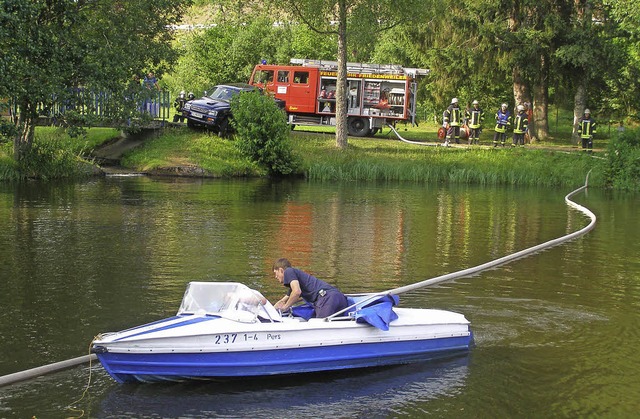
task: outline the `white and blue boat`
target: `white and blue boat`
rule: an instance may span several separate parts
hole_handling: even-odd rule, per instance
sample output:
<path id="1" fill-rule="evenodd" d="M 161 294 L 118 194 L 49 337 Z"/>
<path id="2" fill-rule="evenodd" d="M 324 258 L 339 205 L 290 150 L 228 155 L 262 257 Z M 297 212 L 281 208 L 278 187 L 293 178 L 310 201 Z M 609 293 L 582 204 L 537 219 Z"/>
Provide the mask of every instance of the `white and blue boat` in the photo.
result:
<path id="1" fill-rule="evenodd" d="M 179 381 L 205 379 L 227 379 L 304 373 L 391 365 L 425 361 L 467 353 L 474 342 L 469 323 L 462 314 L 442 310 L 403 308 L 397 307 L 398 297 L 390 293 L 347 296 L 351 307 L 327 318 L 309 318 L 311 308 L 303 306 L 294 308 L 293 313 L 282 315 L 257 292 L 240 283 L 222 282 L 190 282 L 176 316 L 118 332 L 99 334 L 92 343 L 92 349 L 107 372 L 118 382 Z"/>

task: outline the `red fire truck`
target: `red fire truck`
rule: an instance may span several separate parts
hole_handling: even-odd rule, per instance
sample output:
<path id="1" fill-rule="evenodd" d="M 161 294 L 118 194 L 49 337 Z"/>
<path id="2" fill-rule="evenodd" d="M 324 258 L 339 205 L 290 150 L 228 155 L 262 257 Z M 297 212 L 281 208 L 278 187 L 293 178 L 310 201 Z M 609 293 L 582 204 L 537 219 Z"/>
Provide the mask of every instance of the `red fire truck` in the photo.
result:
<path id="1" fill-rule="evenodd" d="M 360 137 L 374 134 L 386 124 L 394 124 L 398 121 L 408 121 L 415 124 L 417 76 L 429 74 L 427 69 L 405 68 L 398 65 L 387 65 L 356 63 L 347 63 L 347 95 L 346 99 L 348 116 L 347 124 L 349 134 Z M 285 101 L 285 109 L 288 115 L 288 122 L 292 125 L 325 125 L 334 126 L 336 122 L 335 114 L 337 70 L 337 62 L 301 59 L 291 59 L 291 65 L 280 65 L 260 64 L 254 68 L 249 83 L 264 89 L 277 98 Z"/>

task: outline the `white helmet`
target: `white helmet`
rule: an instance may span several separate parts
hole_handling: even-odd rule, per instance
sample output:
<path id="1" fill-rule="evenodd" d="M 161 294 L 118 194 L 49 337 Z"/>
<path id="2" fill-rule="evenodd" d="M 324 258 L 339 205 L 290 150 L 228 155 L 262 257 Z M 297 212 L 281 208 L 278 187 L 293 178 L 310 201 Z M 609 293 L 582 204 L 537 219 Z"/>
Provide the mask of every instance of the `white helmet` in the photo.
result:
<path id="1" fill-rule="evenodd" d="M 517 108 L 518 111 L 522 111 L 524 110 L 524 106 L 522 105 L 518 105 Z"/>
<path id="2" fill-rule="evenodd" d="M 590 114 L 591 113 L 589 109 L 587 109 L 589 108 L 585 109 L 584 114 Z"/>
<path id="3" fill-rule="evenodd" d="M 507 108 L 508 106 L 508 104 L 506 103 L 502 103 L 501 107 L 503 108 Z"/>
<path id="4" fill-rule="evenodd" d="M 454 98 L 456 97 L 452 98 L 451 102 L 452 104 L 457 103 L 458 103 L 458 98 Z"/>
<path id="5" fill-rule="evenodd" d="M 476 100 L 475 100 L 471 103 L 474 105 L 478 105 L 480 103 Z"/>

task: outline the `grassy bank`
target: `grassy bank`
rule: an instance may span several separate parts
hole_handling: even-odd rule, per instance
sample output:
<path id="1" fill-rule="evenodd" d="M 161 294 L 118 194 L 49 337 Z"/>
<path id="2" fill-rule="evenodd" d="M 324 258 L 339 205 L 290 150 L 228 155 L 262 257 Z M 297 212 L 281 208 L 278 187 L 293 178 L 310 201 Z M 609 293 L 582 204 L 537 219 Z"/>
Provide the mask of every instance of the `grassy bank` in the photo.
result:
<path id="1" fill-rule="evenodd" d="M 350 138 L 348 150 L 336 150 L 333 132 L 321 133 L 300 132 L 297 128 L 292 135 L 293 150 L 302 158 L 300 174 L 312 180 L 327 181 L 392 181 L 454 183 L 470 183 L 488 185 L 515 185 L 571 187 L 583 183 L 586 173 L 591 169 L 590 186 L 603 187 L 607 162 L 601 149 L 591 156 L 581 152 L 574 146 L 548 144 L 542 145 L 536 144 L 522 148 L 469 147 L 465 146 L 447 148 L 435 146 L 437 127 L 404 128 L 399 126 L 400 135 L 415 141 L 429 141 L 430 146 L 409 144 L 397 140 L 387 129 L 373 138 L 362 139 Z M 155 173 L 179 173 L 214 177 L 265 176 L 267 172 L 242 156 L 235 147 L 233 139 L 223 139 L 205 132 L 179 128 L 165 129 L 161 136 L 147 140 L 144 145 L 128 153 L 122 160 L 122 165 L 133 170 Z M 114 130 L 90 129 L 84 139 L 72 139 L 55 129 L 39 129 L 37 141 L 45 151 L 30 170 L 36 170 L 39 164 L 46 172 L 45 177 L 69 177 L 83 175 L 84 171 L 77 171 L 80 155 L 117 135 Z M 0 154 L 0 179 L 25 178 L 7 152 L 10 148 L 5 143 Z M 490 144 L 491 132 L 483 133 L 483 144 Z M 47 161 L 56 155 L 59 162 L 54 164 Z"/>
<path id="2" fill-rule="evenodd" d="M 294 132 L 292 139 L 295 152 L 302 157 L 302 174 L 311 180 L 332 181 L 354 181 L 359 180 L 458 183 L 557 186 L 574 186 L 582 183 L 587 172 L 593 168 L 590 184 L 594 186 L 603 186 L 604 159 L 582 153 L 536 147 L 514 148 L 471 147 L 449 148 L 408 144 L 384 135 L 363 139 L 350 138 L 348 150 L 337 150 L 333 133 Z M 222 177 L 237 176 L 263 176 L 265 172 L 242 157 L 235 148 L 232 139 L 222 139 L 202 131 L 174 129 L 127 155 L 123 160 L 123 165 L 132 169 L 144 171 L 153 171 L 180 166 L 196 166 L 203 169 L 209 175 Z"/>
<path id="3" fill-rule="evenodd" d="M 13 147 L 11 142 L 0 142 L 0 180 L 18 180 L 29 178 L 49 179 L 83 177 L 94 175 L 97 171 L 93 164 L 85 158 L 94 148 L 120 135 L 118 130 L 107 128 L 97 128 L 87 129 L 84 136 L 72 138 L 62 129 L 54 127 L 37 127 L 33 147 L 28 157 L 24 162 L 18 163 L 13 158 Z"/>
<path id="4" fill-rule="evenodd" d="M 136 149 L 124 156 L 121 162 L 122 166 L 140 171 L 149 172 L 168 170 L 179 167 L 183 168 L 196 167 L 203 170 L 206 175 L 218 177 L 263 176 L 267 173 L 254 163 L 242 157 L 231 139 L 224 139 L 205 131 L 195 131 L 184 128 L 169 128 L 160 137 L 147 141 L 144 146 Z"/>
<path id="5" fill-rule="evenodd" d="M 349 149 L 344 151 L 336 150 L 332 139 L 319 139 L 313 136 L 307 136 L 296 143 L 296 149 L 303 157 L 306 175 L 311 179 L 324 180 L 367 180 L 482 184 L 487 185 L 501 185 L 573 186 L 582 183 L 587 172 L 592 169 L 591 185 L 602 185 L 605 161 L 586 154 L 530 148 L 496 148 L 488 147 L 450 148 L 413 145 L 391 140 L 373 140 L 351 139 Z"/>

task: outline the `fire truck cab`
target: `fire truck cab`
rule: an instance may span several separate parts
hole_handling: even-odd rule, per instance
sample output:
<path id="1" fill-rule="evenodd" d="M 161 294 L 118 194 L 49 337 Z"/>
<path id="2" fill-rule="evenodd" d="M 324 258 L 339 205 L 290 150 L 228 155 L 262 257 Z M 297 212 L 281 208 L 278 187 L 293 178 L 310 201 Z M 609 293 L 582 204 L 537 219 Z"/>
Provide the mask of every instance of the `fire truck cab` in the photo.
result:
<path id="1" fill-rule="evenodd" d="M 347 95 L 344 99 L 347 104 L 347 125 L 349 134 L 360 137 L 374 134 L 386 124 L 394 124 L 398 121 L 409 121 L 415 125 L 417 76 L 428 74 L 428 70 L 402 67 L 398 65 L 387 65 L 356 63 L 347 63 Z M 337 62 L 320 60 L 292 59 L 290 65 L 281 65 L 259 64 L 254 69 L 248 84 L 257 86 L 285 102 L 285 107 L 290 125 L 336 125 L 335 111 L 336 99 Z"/>

